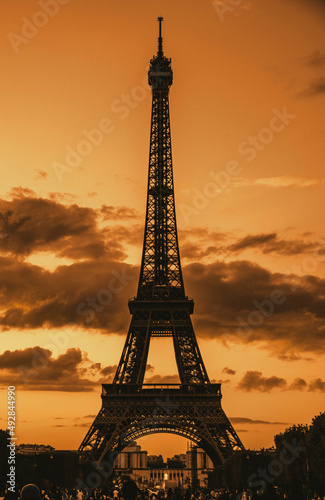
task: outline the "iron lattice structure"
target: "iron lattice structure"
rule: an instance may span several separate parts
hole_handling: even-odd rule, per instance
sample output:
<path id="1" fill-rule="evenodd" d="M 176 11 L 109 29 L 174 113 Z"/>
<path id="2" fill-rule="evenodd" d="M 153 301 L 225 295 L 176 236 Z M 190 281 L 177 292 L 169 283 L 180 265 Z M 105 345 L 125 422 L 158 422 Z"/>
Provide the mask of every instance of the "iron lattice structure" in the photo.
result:
<path id="1" fill-rule="evenodd" d="M 159 432 L 175 433 L 188 438 L 206 451 L 216 465 L 224 462 L 235 449 L 245 449 L 221 406 L 221 384 L 211 384 L 200 353 L 190 316 L 193 312 L 194 302 L 185 295 L 179 252 L 175 208 L 170 126 L 169 109 L 169 90 L 173 80 L 171 60 L 164 56 L 162 44 L 161 27 L 162 18 L 158 18 L 159 24 L 158 53 L 151 61 L 148 76 L 149 83 L 152 89 L 152 110 L 146 220 L 142 260 L 138 288 L 136 297 L 128 302 L 132 317 L 127 337 L 120 361 L 112 384 L 102 384 L 102 407 L 79 449 L 83 456 L 90 457 L 99 463 L 112 452 L 114 456 L 132 441 L 148 434 Z M 180 384 L 143 385 L 151 337 L 172 337 L 180 380 Z"/>

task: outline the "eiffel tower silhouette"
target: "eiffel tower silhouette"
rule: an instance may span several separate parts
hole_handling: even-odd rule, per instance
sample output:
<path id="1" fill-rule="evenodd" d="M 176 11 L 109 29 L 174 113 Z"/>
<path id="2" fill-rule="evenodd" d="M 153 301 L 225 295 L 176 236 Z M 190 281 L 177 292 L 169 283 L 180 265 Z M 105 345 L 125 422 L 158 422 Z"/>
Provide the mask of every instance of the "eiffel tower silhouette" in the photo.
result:
<path id="1" fill-rule="evenodd" d="M 163 18 L 159 17 L 158 53 L 150 62 L 148 80 L 152 90 L 152 104 L 150 150 L 146 216 L 142 260 L 137 295 L 129 301 L 129 308 L 132 318 L 121 358 L 112 384 L 102 384 L 102 407 L 79 448 L 82 457 L 90 457 L 99 464 L 108 457 L 112 463 L 120 451 L 132 441 L 152 433 L 174 433 L 189 439 L 205 450 L 216 466 L 224 463 L 234 451 L 245 449 L 221 406 L 221 385 L 210 381 L 202 359 L 190 317 L 194 308 L 194 301 L 185 295 L 179 252 L 175 210 L 169 109 L 169 90 L 173 80 L 171 60 L 164 56 L 161 28 Z M 151 337 L 172 337 L 180 380 L 180 384 L 145 384 L 144 380 Z"/>

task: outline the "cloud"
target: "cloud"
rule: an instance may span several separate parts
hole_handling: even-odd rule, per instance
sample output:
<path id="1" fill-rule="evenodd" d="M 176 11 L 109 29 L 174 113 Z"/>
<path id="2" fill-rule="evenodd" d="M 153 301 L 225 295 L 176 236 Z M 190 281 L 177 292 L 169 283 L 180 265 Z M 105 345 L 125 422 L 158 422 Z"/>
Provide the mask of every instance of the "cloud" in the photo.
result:
<path id="1" fill-rule="evenodd" d="M 304 188 L 324 184 L 324 178 L 312 178 L 308 177 L 296 176 L 285 175 L 283 176 L 274 177 L 251 179 L 253 178 L 236 178 L 233 183 L 234 187 L 262 186 L 272 188 L 285 188 L 289 187 L 300 188 Z"/>
<path id="2" fill-rule="evenodd" d="M 98 218 L 104 216 L 104 221 L 130 220 L 139 217 L 134 209 L 126 207 L 110 207 L 103 205 L 99 211 L 86 207 L 80 207 L 75 203 L 68 205 L 61 203 L 72 199 L 68 193 L 51 193 L 50 199 L 38 198 L 33 191 L 20 188 L 14 188 L 11 193 L 13 200 L 0 200 L 0 232 L 7 235 L 6 240 L 1 242 L 0 250 L 2 254 L 12 254 L 23 258 L 35 252 L 50 252 L 58 257 L 75 260 L 86 259 L 95 259 L 105 256 L 112 256 L 116 259 L 123 260 L 126 256 L 123 245 L 127 243 L 140 244 L 141 234 L 139 226 L 128 227 L 108 224 L 105 228 L 99 229 L 98 224 Z"/>
<path id="3" fill-rule="evenodd" d="M 44 171 L 38 169 L 34 169 L 34 171 L 38 174 L 35 176 L 35 180 L 44 180 L 48 178 L 48 173 Z"/>
<path id="4" fill-rule="evenodd" d="M 304 379 L 297 377 L 291 384 L 289 388 L 291 390 L 298 390 L 302 391 L 303 390 L 307 387 L 307 383 Z"/>
<path id="5" fill-rule="evenodd" d="M 321 392 L 325 392 L 325 381 L 319 378 L 318 378 L 314 380 L 309 384 L 308 389 L 309 392 L 317 392 L 317 391 Z"/>
<path id="6" fill-rule="evenodd" d="M 24 188 L 20 186 L 18 187 L 13 187 L 10 192 L 9 195 L 14 199 L 18 198 L 31 197 L 35 197 L 36 195 L 35 191 L 31 190 L 33 189 L 25 188 Z"/>
<path id="7" fill-rule="evenodd" d="M 242 238 L 227 247 L 227 250 L 233 252 L 239 252 L 248 249 L 257 249 L 261 250 L 263 254 L 274 253 L 281 255 L 294 255 L 311 252 L 310 251 L 316 252 L 321 248 L 318 242 L 308 242 L 301 240 L 287 240 L 279 239 L 277 233 L 273 232 L 273 233 L 253 235 L 249 235 Z"/>
<path id="8" fill-rule="evenodd" d="M 304 353 L 325 353 L 325 280 L 314 276 L 297 277 L 293 274 L 289 276 L 279 273 L 274 273 L 248 261 L 238 261 L 230 263 L 214 262 L 210 264 L 192 263 L 183 269 L 188 294 L 196 297 L 195 312 L 193 319 L 197 335 L 206 338 L 218 338 L 226 344 L 230 342 L 245 344 L 259 344 L 277 356 L 299 356 Z"/>
<path id="9" fill-rule="evenodd" d="M 134 295 L 138 273 L 138 268 L 105 258 L 71 264 L 70 266 L 60 266 L 52 272 L 45 271 L 40 267 L 8 257 L 0 257 L 0 272 L 2 276 L 2 285 L 0 291 L 0 299 L 5 306 L 0 317 L 0 324 L 5 329 L 12 328 L 29 329 L 61 327 L 72 323 L 88 329 L 98 329 L 108 333 L 124 333 L 130 319 L 127 307 L 128 298 Z"/>
<path id="10" fill-rule="evenodd" d="M 276 422 L 262 420 L 258 420 L 252 419 L 245 417 L 231 417 L 230 419 L 232 423 L 237 424 L 251 424 L 276 425 L 289 425 L 289 423 L 287 422 L 280 422 L 274 421 Z"/>
<path id="11" fill-rule="evenodd" d="M 9 236 L 0 240 L 1 303 L 0 324 L 4 330 L 17 329 L 58 328 L 74 323 L 79 327 L 108 334 L 112 333 L 125 334 L 130 320 L 127 303 L 136 291 L 139 268 L 123 262 L 126 256 L 124 245 L 139 245 L 143 242 L 139 224 L 124 225 L 108 223 L 104 230 L 98 227 L 97 222 L 103 214 L 88 207 L 80 207 L 76 204 L 65 205 L 55 200 L 37 198 L 33 191 L 16 187 L 12 201 L 0 200 L 2 233 Z M 325 250 L 319 242 L 306 240 L 307 236 L 291 240 L 281 239 L 276 232 L 245 236 L 235 240 L 230 233 L 198 228 L 191 231 L 182 231 L 182 256 L 186 256 L 189 264 L 183 268 L 187 289 L 196 300 L 194 320 L 197 335 L 203 338 L 214 338 L 225 342 L 258 343 L 283 359 L 300 359 L 304 353 L 325 352 L 325 280 L 309 275 L 299 278 L 289 271 L 290 276 L 272 272 L 248 261 L 200 263 L 204 256 L 212 257 L 219 253 L 242 252 L 248 249 L 256 249 L 264 253 L 274 252 L 280 255 L 311 254 L 321 255 Z M 73 260 L 70 265 L 61 265 L 50 271 L 28 262 L 27 256 L 42 250 Z M 105 207 L 106 217 L 133 217 L 134 213 L 125 207 Z M 269 298 L 281 295 L 281 300 L 275 304 Z M 97 368 L 95 364 L 89 369 L 95 372 Z M 109 368 L 105 372 L 110 375 Z"/>
<path id="12" fill-rule="evenodd" d="M 279 354 L 278 358 L 284 361 L 298 361 L 302 360 L 307 361 L 312 361 L 313 359 L 309 357 L 303 357 L 294 353 L 292 353 L 288 354 L 284 353 L 280 355 Z"/>
<path id="13" fill-rule="evenodd" d="M 65 206 L 55 201 L 17 193 L 17 197 L 10 201 L 0 200 L 1 231 L 10 234 L 1 244 L 1 252 L 24 256 L 36 251 L 50 251 L 60 257 L 66 257 L 74 259 L 87 258 L 98 258 L 106 254 L 125 256 L 120 245 L 117 241 L 111 241 L 109 247 L 105 241 L 104 232 L 97 229 L 96 212 L 92 209 L 75 205 Z"/>
<path id="14" fill-rule="evenodd" d="M 159 375 L 157 374 L 145 379 L 145 383 L 150 384 L 167 384 L 180 383 L 179 375 L 178 374 L 172 375 Z"/>
<path id="15" fill-rule="evenodd" d="M 103 219 L 106 220 L 110 220 L 133 219 L 137 219 L 140 217 L 139 216 L 138 212 L 134 209 L 127 207 L 121 206 L 123 207 L 116 207 L 104 205 L 102 205 L 100 211 L 103 215 Z"/>
<path id="16" fill-rule="evenodd" d="M 195 260 L 201 260 L 202 258 L 223 253 L 225 248 L 225 243 L 229 237 L 229 233 L 217 231 L 212 231 L 207 228 L 202 227 L 198 228 L 191 228 L 191 230 L 179 230 L 180 237 L 181 255 L 182 259 Z"/>
<path id="17" fill-rule="evenodd" d="M 244 249 L 259 246 L 257 247 L 263 246 L 267 243 L 268 243 L 275 240 L 277 236 L 276 233 L 269 233 L 271 234 L 249 235 L 240 239 L 235 243 L 229 246 L 228 247 L 229 250 L 234 251 L 242 250 Z"/>
<path id="18" fill-rule="evenodd" d="M 224 367 L 226 368 L 223 368 L 222 373 L 225 373 L 231 375 L 235 375 L 236 373 L 236 371 L 228 367 Z"/>
<path id="19" fill-rule="evenodd" d="M 285 360 L 299 359 L 307 353 L 325 352 L 325 280 L 312 276 L 299 277 L 272 272 L 247 261 L 226 262 L 214 262 L 210 264 L 194 263 L 185 266 L 183 270 L 188 293 L 196 299 L 194 322 L 197 335 L 202 338 L 214 338 L 225 342 L 258 343 Z M 51 272 L 34 265 L 9 257 L 0 257 L 0 268 L 1 278 L 0 298 L 3 308 L 0 317 L 0 324 L 3 329 L 17 328 L 21 329 L 58 328 L 74 323 L 79 327 L 108 334 L 112 333 L 125 334 L 130 320 L 127 304 L 129 298 L 135 295 L 139 270 L 135 267 L 105 258 L 74 263 L 68 266 L 60 266 Z"/>
<path id="20" fill-rule="evenodd" d="M 293 255 L 308 254 L 312 253 L 321 255 L 325 253 L 325 242 L 321 240 L 309 239 L 313 235 L 304 233 L 297 238 L 289 239 L 284 239 L 276 232 L 256 234 L 249 234 L 239 238 L 231 233 L 225 233 L 209 231 L 205 228 L 197 228 L 193 233 L 186 231 L 181 231 L 181 256 L 186 262 L 211 261 L 211 257 L 215 257 L 221 255 L 230 256 L 248 250 L 257 250 L 264 254 L 274 253 L 275 254 L 288 256 Z"/>
<path id="21" fill-rule="evenodd" d="M 325 77 L 319 77 L 310 82 L 310 84 L 302 91 L 298 94 L 298 97 L 302 97 L 303 98 L 307 97 L 312 97 L 325 94 Z"/>
<path id="22" fill-rule="evenodd" d="M 299 377 L 295 378 L 289 386 L 285 379 L 276 376 L 266 377 L 262 375 L 262 372 L 258 371 L 247 371 L 238 384 L 237 388 L 246 392 L 256 391 L 268 393 L 274 389 L 287 390 L 293 391 L 294 390 L 302 391 L 308 389 L 308 392 L 325 392 L 325 381 L 319 378 L 312 381 L 308 384 L 305 380 Z M 261 421 L 252 421 L 252 423 L 268 423 Z M 285 424 L 280 422 L 272 422 L 275 424 Z M 238 423 L 244 423 L 242 420 Z"/>
<path id="23" fill-rule="evenodd" d="M 112 365 L 114 366 L 107 366 L 101 369 L 100 371 L 101 375 L 105 376 L 114 376 L 117 368 L 117 365 Z"/>
<path id="24" fill-rule="evenodd" d="M 239 383 L 238 386 L 239 389 L 248 392 L 254 391 L 265 392 L 269 392 L 273 389 L 278 388 L 282 389 L 286 387 L 287 383 L 285 379 L 275 376 L 267 377 L 263 377 L 262 372 L 256 371 L 247 371 Z"/>
<path id="25" fill-rule="evenodd" d="M 92 391 L 99 386 L 101 379 L 93 380 L 83 377 L 87 373 L 89 376 L 89 366 L 95 366 L 88 358 L 86 353 L 82 353 L 79 348 L 71 348 L 56 358 L 53 357 L 52 352 L 39 346 L 13 351 L 6 351 L 0 355 L 0 382 L 9 385 L 15 385 L 19 390 L 40 391 L 86 392 Z M 101 364 L 97 362 L 97 375 L 100 375 Z"/>

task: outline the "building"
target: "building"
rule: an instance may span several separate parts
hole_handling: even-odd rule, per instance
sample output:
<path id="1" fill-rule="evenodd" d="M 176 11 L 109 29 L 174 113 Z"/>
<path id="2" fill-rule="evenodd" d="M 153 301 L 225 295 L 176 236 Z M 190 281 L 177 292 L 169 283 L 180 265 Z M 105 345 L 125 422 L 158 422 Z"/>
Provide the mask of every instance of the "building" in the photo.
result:
<path id="1" fill-rule="evenodd" d="M 185 454 L 176 455 L 165 462 L 161 455 L 152 455 L 148 456 L 147 451 L 142 451 L 141 447 L 134 442 L 125 448 L 119 455 L 114 463 L 114 467 L 117 473 L 129 475 L 137 483 L 139 487 L 155 487 L 164 488 L 181 486 L 185 486 L 191 484 L 192 470 L 192 458 L 193 454 L 190 450 Z M 208 472 L 213 470 L 213 465 L 210 459 L 202 449 L 196 448 L 197 477 L 199 484 L 203 485 L 207 483 Z"/>
<path id="2" fill-rule="evenodd" d="M 133 469 L 137 470 L 146 469 L 148 465 L 148 460 L 147 451 L 142 451 L 140 446 L 135 442 L 127 446 L 118 456 L 114 464 L 116 469 Z"/>
<path id="3" fill-rule="evenodd" d="M 30 455 L 44 453 L 49 453 L 53 451 L 54 447 L 47 445 L 29 444 L 22 444 L 16 447 L 16 453 L 18 453 L 24 455 Z"/>

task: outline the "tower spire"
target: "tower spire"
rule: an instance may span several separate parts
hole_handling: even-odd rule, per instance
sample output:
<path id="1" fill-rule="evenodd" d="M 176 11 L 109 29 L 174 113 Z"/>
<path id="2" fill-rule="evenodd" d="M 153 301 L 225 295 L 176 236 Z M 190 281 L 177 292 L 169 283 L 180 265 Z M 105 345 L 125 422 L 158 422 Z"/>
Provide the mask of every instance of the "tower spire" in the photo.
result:
<path id="1" fill-rule="evenodd" d="M 158 57 L 162 57 L 163 55 L 162 35 L 162 25 L 163 17 L 158 17 L 159 27 L 158 47 Z"/>

